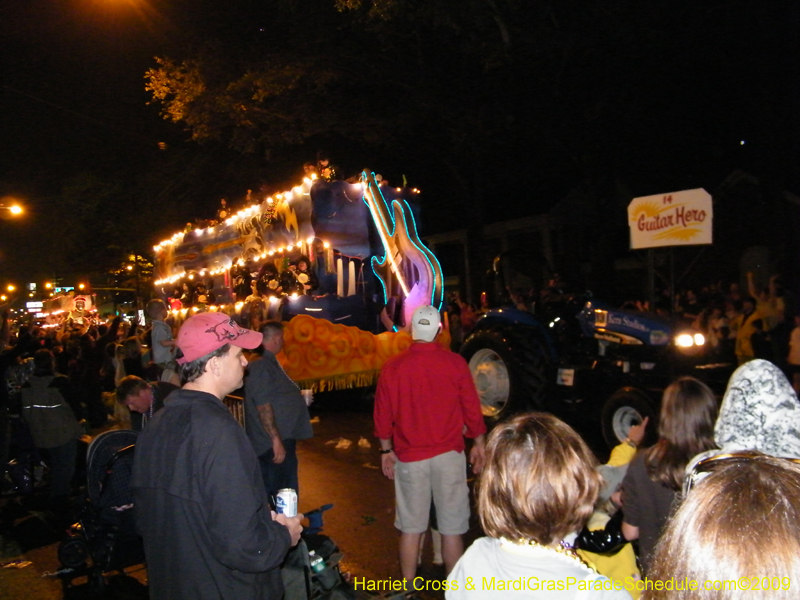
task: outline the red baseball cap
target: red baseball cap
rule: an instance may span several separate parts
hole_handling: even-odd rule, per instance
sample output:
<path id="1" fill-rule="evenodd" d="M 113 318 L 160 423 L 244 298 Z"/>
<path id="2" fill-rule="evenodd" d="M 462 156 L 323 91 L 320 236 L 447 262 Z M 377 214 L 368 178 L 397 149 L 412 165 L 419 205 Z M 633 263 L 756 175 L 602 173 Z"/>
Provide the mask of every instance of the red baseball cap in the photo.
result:
<path id="1" fill-rule="evenodd" d="M 240 327 L 227 314 L 206 312 L 195 315 L 184 322 L 177 336 L 176 345 L 184 355 L 177 359 L 177 363 L 184 364 L 194 361 L 220 348 L 226 344 L 230 344 L 247 349 L 257 348 L 261 343 L 263 337 L 261 333 Z"/>

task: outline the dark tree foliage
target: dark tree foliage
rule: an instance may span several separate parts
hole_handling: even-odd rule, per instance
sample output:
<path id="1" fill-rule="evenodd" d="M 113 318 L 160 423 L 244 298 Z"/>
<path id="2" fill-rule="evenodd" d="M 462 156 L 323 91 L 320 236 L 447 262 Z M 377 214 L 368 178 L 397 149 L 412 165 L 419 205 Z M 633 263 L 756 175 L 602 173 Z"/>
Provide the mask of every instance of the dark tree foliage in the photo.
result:
<path id="1" fill-rule="evenodd" d="M 566 217 L 577 225 L 560 244 L 578 262 L 592 261 L 593 285 L 610 286 L 613 260 L 627 249 L 626 205 L 634 196 L 701 187 L 719 195 L 721 211 L 714 252 L 701 262 L 712 271 L 725 267 L 743 250 L 742 244 L 769 244 L 781 191 L 798 183 L 795 60 L 798 11 L 785 2 L 761 3 L 749 0 L 655 0 L 651 2 L 570 0 L 320 0 L 247 3 L 252 9 L 247 28 L 217 26 L 218 34 L 183 56 L 164 57 L 147 74 L 148 87 L 167 118 L 183 125 L 197 141 L 218 141 L 244 153 L 272 157 L 290 152 L 292 147 L 333 149 L 353 174 L 364 165 L 380 165 L 394 182 L 404 173 L 423 190 L 423 215 L 430 229 L 467 227 L 473 241 L 471 263 L 477 270 L 487 263 L 479 236 L 484 223 L 546 212 L 570 193 L 583 198 Z M 722 193 L 737 168 L 767 182 L 767 194 L 745 222 L 735 216 L 753 207 L 753 197 Z"/>
<path id="2" fill-rule="evenodd" d="M 393 153 L 398 164 L 418 175 L 440 195 L 437 205 L 484 220 L 489 205 L 511 185 L 527 184 L 528 198 L 517 197 L 520 212 L 535 212 L 578 184 L 606 197 L 622 186 L 632 190 L 657 191 L 664 185 L 702 185 L 724 176 L 738 160 L 746 168 L 779 169 L 774 160 L 788 161 L 790 139 L 783 126 L 791 116 L 788 15 L 781 4 L 721 0 L 656 2 L 555 0 L 532 3 L 526 0 L 313 0 L 306 2 L 259 2 L 246 28 L 218 28 L 227 34 L 182 57 L 163 58 L 147 74 L 147 85 L 166 118 L 183 124 L 197 140 L 220 140 L 243 152 L 259 152 L 339 138 L 365 149 L 361 155 Z M 758 147 L 756 157 L 742 153 L 741 138 Z"/>

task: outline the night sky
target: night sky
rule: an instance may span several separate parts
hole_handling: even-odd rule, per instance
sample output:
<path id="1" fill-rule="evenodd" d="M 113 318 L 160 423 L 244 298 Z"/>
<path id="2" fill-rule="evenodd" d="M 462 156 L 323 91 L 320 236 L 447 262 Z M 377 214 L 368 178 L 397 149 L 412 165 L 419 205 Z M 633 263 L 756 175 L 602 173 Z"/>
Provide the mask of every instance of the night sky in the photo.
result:
<path id="1" fill-rule="evenodd" d="M 96 240 L 110 234 L 119 248 L 145 250 L 193 217 L 211 216 L 220 197 L 241 197 L 248 188 L 279 186 L 297 179 L 303 163 L 324 147 L 348 176 L 367 165 L 396 181 L 403 175 L 423 190 L 423 218 L 427 232 L 542 212 L 573 189 L 588 190 L 602 202 L 615 195 L 637 196 L 697 187 L 713 190 L 736 168 L 754 174 L 770 189 L 798 192 L 798 10 L 795 3 L 732 1 L 638 3 L 620 0 L 606 2 L 497 2 L 499 18 L 481 13 L 487 2 L 445 2 L 440 17 L 463 6 L 451 19 L 429 19 L 418 1 L 397 0 L 407 11 L 395 16 L 394 28 L 370 32 L 353 25 L 360 14 L 335 12 L 332 0 L 291 1 L 131 0 L 7 0 L 0 5 L 2 96 L 0 195 L 17 197 L 28 209 L 23 219 L 0 221 L 0 282 L 42 280 L 56 273 L 77 277 L 89 271 L 86 261 L 73 261 L 76 251 L 99 252 Z M 197 145 L 180 125 L 164 121 L 144 88 L 144 71 L 155 66 L 154 56 L 189 57 L 210 41 L 221 54 L 280 57 L 281 51 L 322 55 L 343 81 L 309 104 L 306 110 L 349 120 L 350 124 L 283 146 L 261 142 L 256 152 L 244 156 L 228 148 L 226 139 Z M 102 201 L 106 224 L 92 232 L 92 214 L 81 214 L 80 207 L 63 216 L 65 188 L 88 174 L 112 189 Z M 367 136 L 358 127 L 361 117 L 377 134 Z"/>

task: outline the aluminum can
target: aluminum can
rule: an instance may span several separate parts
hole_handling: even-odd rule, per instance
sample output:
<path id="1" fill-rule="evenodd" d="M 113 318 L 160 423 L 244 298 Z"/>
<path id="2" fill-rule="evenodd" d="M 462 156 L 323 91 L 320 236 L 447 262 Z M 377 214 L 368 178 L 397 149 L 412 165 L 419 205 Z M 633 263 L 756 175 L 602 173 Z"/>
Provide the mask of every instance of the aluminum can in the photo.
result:
<path id="1" fill-rule="evenodd" d="M 276 512 L 286 515 L 288 517 L 293 517 L 297 515 L 297 506 L 298 502 L 296 490 L 289 488 L 284 488 L 279 490 L 276 499 Z"/>

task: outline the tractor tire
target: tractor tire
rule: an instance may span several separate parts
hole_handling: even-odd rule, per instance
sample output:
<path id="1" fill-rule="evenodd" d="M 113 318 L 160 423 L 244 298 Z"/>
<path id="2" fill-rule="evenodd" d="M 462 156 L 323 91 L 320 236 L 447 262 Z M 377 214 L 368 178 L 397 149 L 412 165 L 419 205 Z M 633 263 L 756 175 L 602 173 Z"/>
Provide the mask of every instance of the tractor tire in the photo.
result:
<path id="1" fill-rule="evenodd" d="M 534 335 L 522 335 L 509 329 L 486 329 L 477 331 L 468 337 L 461 349 L 461 355 L 467 360 L 480 398 L 483 415 L 488 422 L 496 422 L 516 413 L 533 410 L 540 410 L 545 406 L 549 382 L 549 362 L 542 342 Z"/>
<path id="2" fill-rule="evenodd" d="M 640 423 L 646 418 L 650 418 L 643 446 L 655 441 L 655 432 L 657 428 L 657 421 L 658 411 L 648 396 L 640 390 L 630 387 L 625 387 L 618 390 L 608 399 L 603 407 L 601 418 L 603 435 L 608 447 L 612 448 L 622 442 L 627 438 L 629 428 L 633 425 Z"/>

